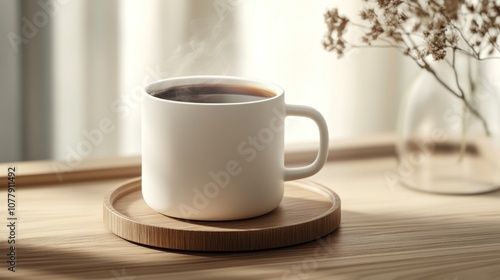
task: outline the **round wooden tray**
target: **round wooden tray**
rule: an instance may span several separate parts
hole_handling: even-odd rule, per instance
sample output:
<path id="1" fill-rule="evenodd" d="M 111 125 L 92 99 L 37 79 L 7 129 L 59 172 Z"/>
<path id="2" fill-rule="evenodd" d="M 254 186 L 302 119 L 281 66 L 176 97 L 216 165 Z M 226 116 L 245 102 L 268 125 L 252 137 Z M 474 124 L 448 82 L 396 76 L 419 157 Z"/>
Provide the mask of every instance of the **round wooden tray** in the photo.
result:
<path id="1" fill-rule="evenodd" d="M 146 245 L 170 249 L 197 251 L 242 251 L 275 248 L 293 245 L 317 239 L 330 233 L 337 229 L 341 221 L 340 198 L 328 188 L 317 183 L 307 180 L 285 182 L 285 195 L 279 207 L 267 214 L 254 218 L 234 221 L 212 222 L 184 220 L 165 216 L 149 208 L 143 200 L 141 192 L 141 179 L 137 178 L 126 182 L 111 189 L 106 193 L 103 208 L 104 223 L 111 232 L 127 240 Z"/>

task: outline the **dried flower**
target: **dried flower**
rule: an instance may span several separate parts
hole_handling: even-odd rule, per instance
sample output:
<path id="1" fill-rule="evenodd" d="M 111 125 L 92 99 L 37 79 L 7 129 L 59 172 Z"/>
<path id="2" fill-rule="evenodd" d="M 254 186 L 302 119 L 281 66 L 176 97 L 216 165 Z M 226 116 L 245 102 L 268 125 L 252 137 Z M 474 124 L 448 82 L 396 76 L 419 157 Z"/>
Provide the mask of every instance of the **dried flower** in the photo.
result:
<path id="1" fill-rule="evenodd" d="M 491 0 L 365 0 L 366 6 L 359 14 L 361 20 L 365 25 L 357 23 L 344 16 L 340 15 L 338 9 L 334 8 L 325 13 L 325 21 L 328 30 L 323 40 L 323 45 L 326 50 L 336 52 L 340 58 L 351 49 L 361 47 L 393 47 L 400 50 L 402 54 L 411 58 L 423 69 L 430 72 L 449 91 L 463 101 L 466 106 L 471 112 L 482 120 L 486 131 L 489 135 L 488 129 L 483 117 L 468 101 L 464 92 L 461 88 L 458 80 L 455 81 L 460 91 L 454 90 L 442 80 L 429 63 L 430 58 L 437 61 L 444 60 L 451 55 L 452 61 L 448 63 L 456 74 L 455 59 L 456 54 L 466 55 L 478 60 L 489 59 L 486 57 L 500 51 L 499 40 L 500 32 L 500 2 Z M 344 37 L 350 25 L 361 30 L 360 43 L 349 42 Z"/>

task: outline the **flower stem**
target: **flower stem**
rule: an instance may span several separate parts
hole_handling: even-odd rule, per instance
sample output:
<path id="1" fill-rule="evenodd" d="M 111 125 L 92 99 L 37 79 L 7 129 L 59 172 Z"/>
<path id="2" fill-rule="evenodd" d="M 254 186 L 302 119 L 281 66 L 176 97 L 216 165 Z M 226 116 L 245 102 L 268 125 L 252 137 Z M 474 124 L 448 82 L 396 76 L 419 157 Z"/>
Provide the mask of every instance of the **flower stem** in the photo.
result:
<path id="1" fill-rule="evenodd" d="M 465 95 L 462 90 L 462 94 L 459 94 L 454 90 L 447 84 L 444 82 L 440 76 L 438 76 L 434 69 L 429 65 L 427 61 L 423 60 L 424 66 L 423 68 L 425 69 L 435 77 L 437 81 L 456 97 L 460 99 L 461 99 L 465 106 L 474 116 L 478 117 L 482 124 L 484 128 L 485 132 L 487 136 L 491 136 L 491 134 L 487 123 L 483 116 L 473 107 L 467 99 Z M 456 78 L 456 81 L 458 85 L 458 78 Z M 455 67 L 454 70 L 456 71 Z"/>
<path id="2" fill-rule="evenodd" d="M 464 157 L 466 150 L 466 146 L 467 126 L 467 118 L 468 110 L 466 106 L 463 106 L 462 123 L 461 143 L 460 148 L 459 154 L 458 163 L 461 163 Z"/>

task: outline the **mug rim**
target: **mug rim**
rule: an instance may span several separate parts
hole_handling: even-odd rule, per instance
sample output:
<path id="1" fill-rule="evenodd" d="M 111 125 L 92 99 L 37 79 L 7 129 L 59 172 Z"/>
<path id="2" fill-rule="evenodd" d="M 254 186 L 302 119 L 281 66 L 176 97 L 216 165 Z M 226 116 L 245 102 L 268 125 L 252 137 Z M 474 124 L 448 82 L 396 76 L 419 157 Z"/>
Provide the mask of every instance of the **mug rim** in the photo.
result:
<path id="1" fill-rule="evenodd" d="M 277 99 L 284 95 L 284 89 L 276 84 L 265 80 L 235 76 L 215 75 L 195 75 L 193 76 L 182 76 L 163 79 L 147 84 L 144 88 L 144 92 L 147 97 L 160 102 L 198 106 L 225 106 L 244 105 L 267 102 Z M 275 95 L 271 97 L 259 100 L 238 102 L 210 103 L 200 103 L 165 99 L 156 97 L 153 94 L 167 89 L 172 87 L 186 85 L 206 84 L 208 83 L 226 85 L 247 85 L 270 91 Z M 213 80 L 221 80 L 214 83 Z"/>

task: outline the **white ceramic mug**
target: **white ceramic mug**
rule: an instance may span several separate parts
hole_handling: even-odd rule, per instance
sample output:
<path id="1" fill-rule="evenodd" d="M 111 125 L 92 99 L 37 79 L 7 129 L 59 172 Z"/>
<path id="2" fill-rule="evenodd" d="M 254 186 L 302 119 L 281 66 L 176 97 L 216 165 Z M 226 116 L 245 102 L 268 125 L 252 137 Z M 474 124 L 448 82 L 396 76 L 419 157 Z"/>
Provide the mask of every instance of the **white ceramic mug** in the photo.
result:
<path id="1" fill-rule="evenodd" d="M 326 122 L 319 112 L 309 107 L 284 104 L 284 90 L 271 83 L 235 77 L 221 76 L 194 76 L 161 80 L 147 86 L 144 94 L 142 112 L 142 194 L 145 201 L 151 208 L 165 215 L 182 219 L 222 221 L 255 217 L 270 212 L 280 204 L 284 191 L 284 181 L 308 177 L 318 172 L 323 166 L 327 158 L 329 137 Z M 284 116 L 300 116 L 312 119 L 317 125 L 320 132 L 319 151 L 314 162 L 306 167 L 288 168 L 284 166 Z M 174 100 L 174 98 L 159 98 L 159 93 L 169 90 L 183 88 L 192 89 L 210 86 L 229 88 L 241 88 L 265 92 L 270 97 L 225 94 L 219 95 L 208 93 L 211 99 L 208 103 Z"/>

